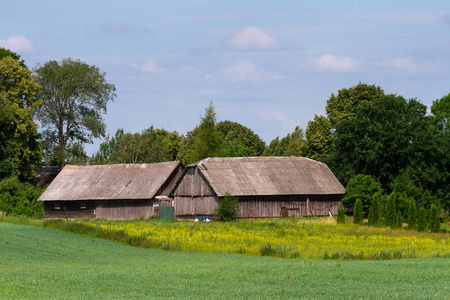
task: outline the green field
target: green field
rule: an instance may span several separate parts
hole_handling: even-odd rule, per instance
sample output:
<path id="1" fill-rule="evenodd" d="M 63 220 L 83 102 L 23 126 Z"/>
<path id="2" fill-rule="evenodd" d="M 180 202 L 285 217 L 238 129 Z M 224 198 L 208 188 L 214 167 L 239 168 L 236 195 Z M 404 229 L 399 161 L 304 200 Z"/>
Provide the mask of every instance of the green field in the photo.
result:
<path id="1" fill-rule="evenodd" d="M 413 298 L 447 299 L 450 292 L 450 258 L 431 259 L 411 259 L 372 261 L 297 260 L 230 254 L 174 252 L 133 247 L 110 241 L 92 238 L 55 230 L 0 222 L 0 297 L 5 298 L 226 298 Z"/>

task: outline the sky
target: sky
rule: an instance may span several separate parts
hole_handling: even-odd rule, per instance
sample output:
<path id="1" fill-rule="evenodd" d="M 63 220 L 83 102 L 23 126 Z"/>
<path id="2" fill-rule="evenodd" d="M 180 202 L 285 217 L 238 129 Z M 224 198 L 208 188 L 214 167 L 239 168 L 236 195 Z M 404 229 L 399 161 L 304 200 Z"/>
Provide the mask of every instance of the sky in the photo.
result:
<path id="1" fill-rule="evenodd" d="M 112 135 L 121 127 L 127 132 L 139 132 L 151 126 L 185 134 L 199 124 L 206 107 L 212 102 L 216 109 L 218 121 L 231 120 L 249 127 L 268 144 L 273 138 L 285 136 L 299 126 L 304 130 L 315 114 L 324 116 L 326 102 L 331 94 L 356 85 L 360 82 L 380 86 L 386 92 L 417 99 L 429 107 L 434 101 L 450 93 L 450 1 L 401 1 L 320 1 L 284 0 L 272 1 L 155 1 L 84 1 L 8 1 L 0 0 L 0 46 L 18 53 L 31 70 L 52 60 L 60 61 L 65 58 L 79 59 L 91 65 L 96 65 L 117 88 L 117 98 L 108 104 L 108 111 L 104 117 L 108 134 Z M 87 154 L 96 153 L 100 139 L 92 145 L 86 145 Z"/>

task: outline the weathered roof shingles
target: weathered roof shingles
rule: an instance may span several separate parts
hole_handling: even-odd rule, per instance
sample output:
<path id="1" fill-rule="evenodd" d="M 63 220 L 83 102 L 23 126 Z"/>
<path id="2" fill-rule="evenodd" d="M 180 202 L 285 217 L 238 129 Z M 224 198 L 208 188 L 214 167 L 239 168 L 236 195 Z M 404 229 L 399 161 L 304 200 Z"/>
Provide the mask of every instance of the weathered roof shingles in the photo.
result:
<path id="1" fill-rule="evenodd" d="M 41 201 L 61 201 L 84 200 L 107 200 L 130 199 L 149 199 L 153 198 L 172 173 L 180 164 L 179 160 L 174 162 L 170 162 L 146 164 L 93 165 L 94 166 L 82 166 L 68 165 L 64 167 L 58 175 L 44 192 L 39 199 Z"/>
<path id="2" fill-rule="evenodd" d="M 266 195 L 312 195 L 335 194 L 345 194 L 345 189 L 330 170 L 327 165 L 307 158 L 299 157 L 246 157 L 242 158 L 212 158 L 204 159 L 189 166 L 191 167 L 198 166 L 199 169 L 219 197 L 223 196 L 227 192 L 235 196 Z"/>

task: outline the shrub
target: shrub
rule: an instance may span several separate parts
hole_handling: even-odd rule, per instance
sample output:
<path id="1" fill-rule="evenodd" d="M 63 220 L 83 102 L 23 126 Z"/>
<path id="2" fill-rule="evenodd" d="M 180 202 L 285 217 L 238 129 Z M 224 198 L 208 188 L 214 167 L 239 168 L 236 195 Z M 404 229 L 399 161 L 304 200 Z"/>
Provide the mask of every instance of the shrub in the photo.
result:
<path id="1" fill-rule="evenodd" d="M 422 206 L 419 210 L 418 217 L 418 231 L 421 232 L 425 231 L 427 226 L 426 221 L 426 211 Z"/>
<path id="2" fill-rule="evenodd" d="M 430 231 L 434 233 L 439 232 L 440 226 L 440 221 L 438 213 L 438 209 L 436 205 L 434 204 L 431 205 L 429 220 L 430 227 Z"/>
<path id="3" fill-rule="evenodd" d="M 39 218 L 43 218 L 43 203 L 37 201 L 43 190 L 28 183 L 23 183 L 19 181 L 17 177 L 4 178 L 0 183 L 0 209 L 5 215 L 20 216 L 25 216 Z"/>
<path id="4" fill-rule="evenodd" d="M 239 203 L 238 198 L 232 196 L 227 192 L 224 196 L 219 202 L 219 206 L 217 210 L 216 211 L 216 215 L 219 221 L 223 221 L 225 222 L 234 220 L 239 217 Z"/>
<path id="5" fill-rule="evenodd" d="M 362 225 L 363 223 L 363 214 L 362 203 L 360 199 L 357 199 L 354 208 L 353 219 L 355 224 L 359 224 Z"/>
<path id="6" fill-rule="evenodd" d="M 342 200 L 343 204 L 347 206 L 353 206 L 356 204 L 356 200 L 360 199 L 362 203 L 363 216 L 367 216 L 369 212 L 370 205 L 371 205 L 374 194 L 383 192 L 379 183 L 376 182 L 371 176 L 359 174 L 350 179 L 346 187 L 346 196 Z"/>
<path id="7" fill-rule="evenodd" d="M 388 196 L 386 207 L 385 220 L 386 227 L 387 226 L 393 228 L 397 227 L 396 226 L 397 213 L 395 200 L 396 196 L 396 195 L 395 191 Z"/>
<path id="8" fill-rule="evenodd" d="M 414 198 L 411 198 L 410 203 L 409 201 L 408 216 L 408 220 L 407 218 L 408 223 L 408 227 L 409 229 L 413 229 L 415 227 L 417 220 L 416 206 Z"/>
<path id="9" fill-rule="evenodd" d="M 400 211 L 397 211 L 395 226 L 395 228 L 397 228 L 402 229 L 403 225 L 402 224 L 402 216 Z"/>
<path id="10" fill-rule="evenodd" d="M 338 207 L 337 222 L 339 224 L 345 224 L 345 220 L 346 216 L 345 215 L 345 211 L 343 207 L 341 206 Z"/>
<path id="11" fill-rule="evenodd" d="M 373 196 L 372 204 L 369 211 L 368 222 L 368 224 L 374 226 L 380 223 L 381 213 L 381 201 L 380 203 L 381 192 L 377 193 Z"/>

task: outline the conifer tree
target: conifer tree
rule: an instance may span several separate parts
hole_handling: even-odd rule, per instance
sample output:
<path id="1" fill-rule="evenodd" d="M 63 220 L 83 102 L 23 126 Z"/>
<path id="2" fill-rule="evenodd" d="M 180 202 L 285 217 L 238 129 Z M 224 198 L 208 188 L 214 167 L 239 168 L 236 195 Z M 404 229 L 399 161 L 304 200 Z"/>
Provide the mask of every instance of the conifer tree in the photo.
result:
<path id="1" fill-rule="evenodd" d="M 400 211 L 397 211 L 396 217 L 395 228 L 400 229 L 402 229 L 403 225 L 402 224 L 402 216 Z"/>
<path id="2" fill-rule="evenodd" d="M 408 214 L 408 229 L 413 229 L 415 226 L 417 222 L 417 217 L 416 206 L 414 198 L 411 198 L 409 203 Z"/>
<path id="3" fill-rule="evenodd" d="M 425 231 L 427 226 L 426 221 L 426 210 L 422 207 L 420 207 L 418 215 L 418 231 L 421 232 Z"/>
<path id="4" fill-rule="evenodd" d="M 354 224 L 358 224 L 362 225 L 363 223 L 363 214 L 362 203 L 360 199 L 357 199 L 355 203 L 353 216 L 354 220 Z"/>
<path id="5" fill-rule="evenodd" d="M 337 222 L 339 224 L 345 224 L 345 211 L 343 207 L 341 206 L 338 207 Z"/>
<path id="6" fill-rule="evenodd" d="M 436 205 L 434 204 L 431 205 L 429 220 L 430 227 L 430 231 L 435 233 L 439 231 L 440 227 L 440 222 L 439 218 L 438 209 Z"/>
<path id="7" fill-rule="evenodd" d="M 386 217 L 385 223 L 386 221 L 386 226 L 393 228 L 396 224 L 396 219 L 397 215 L 395 199 L 394 192 L 388 196 L 386 208 L 386 214 L 385 219 Z"/>
<path id="8" fill-rule="evenodd" d="M 375 226 L 376 225 L 380 222 L 381 210 L 381 205 L 380 201 L 381 193 L 376 193 L 373 197 L 372 204 L 369 211 L 368 221 L 369 225 Z"/>

